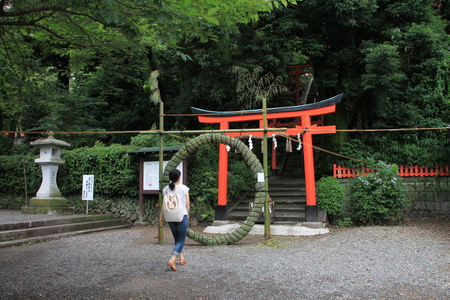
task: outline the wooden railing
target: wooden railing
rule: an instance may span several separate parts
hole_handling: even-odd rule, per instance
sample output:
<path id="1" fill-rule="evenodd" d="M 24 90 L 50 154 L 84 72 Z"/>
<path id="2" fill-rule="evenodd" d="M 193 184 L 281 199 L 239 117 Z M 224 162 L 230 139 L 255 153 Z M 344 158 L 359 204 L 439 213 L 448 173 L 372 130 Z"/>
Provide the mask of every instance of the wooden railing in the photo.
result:
<path id="1" fill-rule="evenodd" d="M 450 176 L 450 166 L 437 166 L 432 168 L 415 165 L 411 166 L 399 166 L 399 176 L 406 177 L 413 177 L 436 176 Z M 333 167 L 333 176 L 336 178 L 343 178 L 354 177 L 362 175 L 369 175 L 367 174 L 374 171 L 366 167 L 362 169 L 348 168 L 344 167 L 334 164 Z"/>

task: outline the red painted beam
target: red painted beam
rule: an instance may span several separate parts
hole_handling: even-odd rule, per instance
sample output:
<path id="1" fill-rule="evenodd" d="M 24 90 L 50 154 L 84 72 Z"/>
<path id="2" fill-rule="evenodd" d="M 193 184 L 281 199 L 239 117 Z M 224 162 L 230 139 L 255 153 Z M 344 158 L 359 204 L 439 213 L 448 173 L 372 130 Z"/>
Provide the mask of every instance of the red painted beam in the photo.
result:
<path id="1" fill-rule="evenodd" d="M 329 106 L 313 109 L 303 111 L 299 112 L 297 111 L 289 112 L 267 113 L 267 119 L 270 120 L 274 119 L 293 118 L 307 116 L 314 116 L 327 114 L 334 113 L 336 109 L 336 105 L 334 104 Z M 262 119 L 262 113 L 260 114 L 249 115 L 235 116 L 217 115 L 209 116 L 198 116 L 199 122 L 204 123 L 220 123 L 224 121 L 229 122 L 239 122 L 254 121 L 258 121 Z"/>

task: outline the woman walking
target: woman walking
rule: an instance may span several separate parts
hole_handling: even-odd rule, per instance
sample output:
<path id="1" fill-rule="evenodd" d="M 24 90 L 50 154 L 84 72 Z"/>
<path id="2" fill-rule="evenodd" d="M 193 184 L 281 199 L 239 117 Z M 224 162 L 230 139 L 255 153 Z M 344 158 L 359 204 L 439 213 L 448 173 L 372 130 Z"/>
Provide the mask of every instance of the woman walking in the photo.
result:
<path id="1" fill-rule="evenodd" d="M 188 228 L 190 205 L 189 192 L 189 188 L 181 183 L 180 182 L 181 176 L 181 172 L 177 169 L 172 169 L 169 173 L 170 184 L 163 189 L 163 196 L 170 192 L 175 191 L 176 188 L 179 195 L 180 206 L 183 210 L 183 219 L 179 222 L 168 222 L 171 231 L 174 239 L 175 246 L 172 252 L 172 256 L 167 263 L 172 270 L 177 271 L 176 262 L 177 258 L 179 258 L 178 262 L 181 266 L 187 263 L 187 261 L 182 253 L 182 251 L 184 246 Z M 164 214 L 162 208 L 159 220 L 160 225 L 164 227 Z"/>

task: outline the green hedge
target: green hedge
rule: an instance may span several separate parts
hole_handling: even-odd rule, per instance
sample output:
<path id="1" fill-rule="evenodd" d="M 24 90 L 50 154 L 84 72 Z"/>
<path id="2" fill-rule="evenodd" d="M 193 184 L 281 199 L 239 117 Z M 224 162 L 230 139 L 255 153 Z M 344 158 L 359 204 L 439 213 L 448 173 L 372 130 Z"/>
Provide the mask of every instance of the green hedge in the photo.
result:
<path id="1" fill-rule="evenodd" d="M 66 162 L 59 168 L 58 179 L 58 185 L 63 195 L 76 195 L 81 194 L 83 175 L 94 175 L 95 187 L 94 193 L 106 196 L 111 196 L 126 195 L 132 197 L 136 197 L 139 192 L 139 163 L 137 158 L 127 154 L 131 147 L 115 144 L 110 146 L 106 146 L 100 143 L 91 148 L 85 147 L 72 150 L 63 150 L 61 156 Z"/>
<path id="2" fill-rule="evenodd" d="M 28 192 L 35 193 L 39 189 L 42 178 L 42 174 L 39 166 L 33 160 L 37 157 L 33 157 L 26 155 L 15 155 L 11 156 L 0 156 L 0 194 L 6 194 L 25 195 L 25 185 Z"/>

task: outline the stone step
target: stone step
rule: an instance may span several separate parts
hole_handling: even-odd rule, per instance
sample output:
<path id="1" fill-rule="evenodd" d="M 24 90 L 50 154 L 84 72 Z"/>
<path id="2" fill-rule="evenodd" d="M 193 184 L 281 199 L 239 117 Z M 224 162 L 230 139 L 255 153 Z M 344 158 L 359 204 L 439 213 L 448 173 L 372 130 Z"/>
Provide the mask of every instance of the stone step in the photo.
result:
<path id="1" fill-rule="evenodd" d="M 283 171 L 283 175 L 287 177 L 296 177 L 303 176 L 303 170 L 292 170 L 286 169 Z"/>
<path id="2" fill-rule="evenodd" d="M 299 222 L 304 221 L 305 217 L 304 212 L 303 213 L 289 214 L 280 214 L 276 213 L 273 222 L 277 223 L 290 224 Z M 235 221 L 244 221 L 248 217 L 248 213 L 246 214 L 237 214 L 229 215 L 229 219 Z"/>
<path id="3" fill-rule="evenodd" d="M 306 197 L 306 193 L 305 191 L 301 192 L 295 191 L 297 192 L 270 192 L 269 196 L 275 201 L 275 199 L 283 198 L 294 199 L 301 199 Z"/>
<path id="4" fill-rule="evenodd" d="M 104 220 L 118 219 L 119 216 L 112 214 L 106 214 L 102 215 L 96 215 L 80 216 L 76 216 L 69 218 L 42 220 L 22 222 L 10 223 L 0 224 L 0 231 L 9 230 L 30 228 L 37 227 L 49 226 L 76 223 L 88 222 Z"/>
<path id="5" fill-rule="evenodd" d="M 290 197 L 287 195 L 284 197 L 270 197 L 271 200 L 277 204 L 275 205 L 306 205 L 306 199 L 303 197 L 295 197 L 297 198 Z M 234 209 L 238 207 L 249 207 L 250 203 L 254 203 L 254 198 L 249 198 L 251 199 L 244 199 L 237 205 L 232 208 Z"/>
<path id="6" fill-rule="evenodd" d="M 297 194 L 280 194 L 276 195 L 274 194 L 270 194 L 269 196 L 273 201 L 282 202 L 287 201 L 285 202 L 294 201 L 304 202 L 307 196 L 303 193 L 299 193 Z M 246 197 L 241 200 L 240 203 L 243 203 L 254 202 L 255 198 L 253 197 Z"/>
<path id="7" fill-rule="evenodd" d="M 80 216 L 76 217 L 23 222 L 0 224 L 0 248 L 22 245 L 32 243 L 40 242 L 86 233 L 131 227 L 131 223 L 127 223 L 116 215 L 92 215 L 90 216 Z"/>
<path id="8" fill-rule="evenodd" d="M 0 241 L 0 248 L 19 246 L 49 241 L 63 238 L 77 235 L 98 232 L 110 230 L 115 230 L 128 228 L 132 225 L 129 224 L 123 224 L 123 225 L 108 227 L 104 227 L 84 230 L 74 231 L 48 235 L 20 239 L 5 241 Z"/>
<path id="9" fill-rule="evenodd" d="M 283 207 L 275 206 L 275 213 L 277 214 L 281 213 L 280 214 L 288 213 L 286 214 L 294 214 L 298 213 L 303 212 L 305 211 L 305 207 Z M 247 208 L 242 207 L 238 207 L 233 210 L 233 211 L 228 214 L 231 215 L 236 215 L 249 214 L 249 209 Z"/>
<path id="10" fill-rule="evenodd" d="M 278 179 L 274 179 L 269 181 L 269 187 L 305 187 L 305 182 L 300 180 L 286 180 Z"/>

